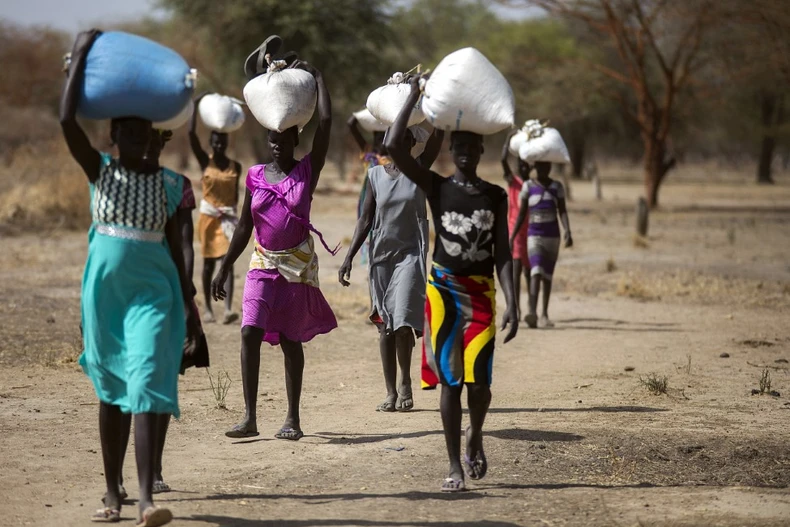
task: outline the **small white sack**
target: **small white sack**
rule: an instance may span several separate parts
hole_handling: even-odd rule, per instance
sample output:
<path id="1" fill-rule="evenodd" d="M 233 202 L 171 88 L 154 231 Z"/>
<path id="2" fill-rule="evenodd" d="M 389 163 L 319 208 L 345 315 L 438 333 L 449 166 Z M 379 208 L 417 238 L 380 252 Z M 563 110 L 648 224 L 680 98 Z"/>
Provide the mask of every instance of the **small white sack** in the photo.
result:
<path id="1" fill-rule="evenodd" d="M 514 125 L 515 119 L 515 102 L 512 90 L 508 82 L 495 66 L 479 51 L 471 47 L 459 50 L 448 55 L 440 62 L 425 85 L 422 109 L 428 121 L 435 127 L 450 131 L 468 131 L 483 135 L 492 134 Z"/>
<path id="2" fill-rule="evenodd" d="M 375 118 L 389 126 L 393 124 L 398 115 L 403 108 L 411 93 L 411 86 L 407 83 L 402 83 L 403 73 L 397 72 L 388 80 L 388 84 L 378 88 L 369 95 L 366 103 L 366 107 Z M 407 126 L 412 126 L 420 123 L 425 120 L 425 116 L 421 108 L 421 100 L 418 100 L 411 113 Z"/>
<path id="3" fill-rule="evenodd" d="M 520 148 L 524 143 L 527 139 L 527 135 L 524 130 L 520 130 L 511 137 L 509 144 L 509 150 L 511 154 L 515 156 L 519 156 L 519 152 Z"/>
<path id="4" fill-rule="evenodd" d="M 539 135 L 531 137 L 520 146 L 519 153 L 520 158 L 527 163 L 544 162 L 563 164 L 570 164 L 570 158 L 568 150 L 560 134 L 556 129 L 546 127 L 537 132 Z"/>
<path id="5" fill-rule="evenodd" d="M 194 111 L 194 104 L 192 100 L 189 100 L 182 111 L 174 117 L 166 121 L 152 123 L 152 128 L 159 130 L 174 130 L 179 128 L 188 122 L 192 118 Z"/>
<path id="6" fill-rule="evenodd" d="M 309 73 L 300 69 L 284 69 L 276 71 L 270 71 L 252 79 L 245 85 L 243 92 L 245 100 L 254 117 L 266 129 L 282 132 L 296 125 L 301 131 L 311 118 L 316 108 L 317 89 L 314 77 Z"/>
<path id="7" fill-rule="evenodd" d="M 244 124 L 245 116 L 242 106 L 242 102 L 230 97 L 214 93 L 204 96 L 200 101 L 198 105 L 198 112 L 203 123 L 210 129 L 217 132 L 228 133 L 238 130 Z"/>
<path id="8" fill-rule="evenodd" d="M 377 119 L 365 108 L 356 112 L 353 114 L 357 121 L 363 129 L 369 132 L 382 132 L 387 130 L 388 126 Z"/>

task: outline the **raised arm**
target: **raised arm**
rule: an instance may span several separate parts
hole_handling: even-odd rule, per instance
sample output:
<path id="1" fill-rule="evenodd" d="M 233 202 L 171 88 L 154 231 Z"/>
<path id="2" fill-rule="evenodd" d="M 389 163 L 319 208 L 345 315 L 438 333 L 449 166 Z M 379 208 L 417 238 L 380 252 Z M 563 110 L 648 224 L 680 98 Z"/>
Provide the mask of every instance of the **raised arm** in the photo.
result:
<path id="1" fill-rule="evenodd" d="M 312 74 L 315 78 L 317 90 L 317 106 L 319 117 L 318 126 L 314 135 L 310 158 L 312 167 L 311 194 L 315 191 L 320 175 L 325 163 L 330 141 L 330 135 L 332 120 L 330 95 L 323 76 L 319 70 L 305 62 L 299 62 L 296 66 Z"/>
<path id="2" fill-rule="evenodd" d="M 566 203 L 564 188 L 560 182 L 560 190 L 557 207 L 561 223 L 564 231 L 565 247 L 569 248 L 573 246 L 573 241 L 569 221 Z"/>
<path id="3" fill-rule="evenodd" d="M 389 154 L 401 172 L 416 184 L 427 196 L 431 196 L 433 185 L 433 174 L 428 168 L 423 166 L 411 157 L 410 151 L 405 142 L 405 134 L 412 109 L 420 97 L 419 79 L 415 77 L 410 81 L 411 87 L 410 95 L 390 129 L 385 140 L 385 145 Z"/>
<path id="4" fill-rule="evenodd" d="M 511 184 L 513 180 L 513 173 L 508 161 L 509 153 L 509 145 L 512 138 L 519 130 L 515 130 L 508 134 L 503 146 L 501 157 L 501 161 L 504 173 L 503 174 L 505 181 L 509 184 Z"/>
<path id="5" fill-rule="evenodd" d="M 84 70 L 87 54 L 96 38 L 102 33 L 97 30 L 90 30 L 79 34 L 75 42 L 71 56 L 71 62 L 61 98 L 60 109 L 60 122 L 64 136 L 71 154 L 80 165 L 91 183 L 95 182 L 99 176 L 101 158 L 99 152 L 93 148 L 87 136 L 78 123 L 76 117 L 81 85 L 84 77 Z"/>
<path id="6" fill-rule="evenodd" d="M 195 99 L 194 104 L 195 108 L 189 122 L 189 131 L 188 133 L 190 146 L 199 164 L 202 171 L 204 171 L 208 165 L 209 161 L 209 156 L 202 148 L 202 146 L 196 132 L 198 108 L 200 101 L 207 93 L 204 92 Z"/>
<path id="7" fill-rule="evenodd" d="M 244 202 L 238 224 L 230 242 L 228 251 L 226 255 L 223 259 L 218 272 L 211 284 L 211 289 L 212 295 L 215 300 L 223 300 L 226 296 L 226 292 L 224 286 L 228 275 L 232 270 L 234 263 L 244 251 L 251 236 L 253 231 L 253 221 L 251 211 L 251 192 L 247 187 Z"/>
<path id="8" fill-rule="evenodd" d="M 506 302 L 507 309 L 503 317 L 501 327 L 502 332 L 510 326 L 504 340 L 505 344 L 514 338 L 518 329 L 518 307 L 515 301 L 512 267 L 512 253 L 508 244 L 507 205 L 507 200 L 503 197 L 496 213 L 495 226 L 495 244 L 494 249 L 496 266 L 498 277 Z"/>
<path id="9" fill-rule="evenodd" d="M 352 114 L 348 120 L 347 125 L 351 134 L 361 151 L 365 152 L 370 149 L 370 146 L 365 139 L 359 129 L 358 119 Z"/>
<path id="10" fill-rule="evenodd" d="M 435 128 L 432 133 L 427 142 L 424 150 L 419 159 L 420 165 L 429 170 L 438 157 L 442 145 L 445 132 L 441 129 Z"/>
<path id="11" fill-rule="evenodd" d="M 354 258 L 368 236 L 371 230 L 376 211 L 376 202 L 369 178 L 366 182 L 366 191 L 362 211 L 358 219 L 349 249 L 346 257 L 338 272 L 338 277 L 340 284 L 346 287 L 350 285 L 350 275 Z"/>

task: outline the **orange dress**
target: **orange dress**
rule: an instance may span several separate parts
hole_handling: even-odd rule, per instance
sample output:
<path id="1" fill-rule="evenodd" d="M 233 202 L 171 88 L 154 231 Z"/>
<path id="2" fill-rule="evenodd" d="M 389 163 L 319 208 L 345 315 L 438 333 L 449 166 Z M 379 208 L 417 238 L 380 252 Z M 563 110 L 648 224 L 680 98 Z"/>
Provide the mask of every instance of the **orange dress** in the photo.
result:
<path id="1" fill-rule="evenodd" d="M 215 207 L 236 207 L 238 198 L 237 193 L 238 178 L 240 174 L 237 170 L 237 163 L 231 159 L 228 167 L 222 171 L 216 164 L 211 156 L 202 178 L 202 185 L 203 199 Z M 227 253 L 230 241 L 223 231 L 220 218 L 213 217 L 205 214 L 200 214 L 197 225 L 198 236 L 200 241 L 203 258 L 221 258 Z"/>

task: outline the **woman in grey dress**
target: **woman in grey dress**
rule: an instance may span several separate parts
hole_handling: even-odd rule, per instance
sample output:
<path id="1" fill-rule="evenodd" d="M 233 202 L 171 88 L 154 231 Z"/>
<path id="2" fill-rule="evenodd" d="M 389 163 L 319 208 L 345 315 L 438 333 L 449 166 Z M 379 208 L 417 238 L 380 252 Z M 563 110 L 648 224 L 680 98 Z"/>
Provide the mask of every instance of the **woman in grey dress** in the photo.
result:
<path id="1" fill-rule="evenodd" d="M 354 257 L 370 233 L 369 276 L 372 307 L 370 319 L 379 329 L 380 349 L 387 395 L 376 410 L 381 412 L 410 411 L 413 407 L 410 368 L 411 358 L 416 336 L 421 337 L 424 321 L 426 270 L 426 258 L 428 247 L 428 225 L 425 194 L 412 181 L 405 177 L 395 165 L 390 163 L 369 168 L 364 201 L 347 256 L 339 271 L 339 282 L 348 287 Z M 435 130 L 427 139 L 424 151 L 417 159 L 423 167 L 430 168 L 438 155 L 444 135 L 442 130 Z M 411 127 L 409 135 L 414 149 L 427 134 L 423 128 Z M 396 388 L 398 365 L 401 371 L 400 387 Z"/>

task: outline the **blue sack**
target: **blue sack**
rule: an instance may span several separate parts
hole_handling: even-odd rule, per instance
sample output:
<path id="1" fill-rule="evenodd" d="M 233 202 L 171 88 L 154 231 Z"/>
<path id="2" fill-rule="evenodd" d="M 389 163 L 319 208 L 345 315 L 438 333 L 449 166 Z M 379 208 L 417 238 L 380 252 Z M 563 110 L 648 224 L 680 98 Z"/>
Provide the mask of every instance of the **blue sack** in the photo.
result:
<path id="1" fill-rule="evenodd" d="M 178 53 L 146 38 L 122 32 L 105 32 L 96 38 L 86 57 L 83 83 L 78 106 L 78 115 L 90 119 L 108 119 L 122 117 L 138 117 L 153 121 L 166 121 L 178 115 L 190 100 L 194 87 L 195 73 Z"/>

